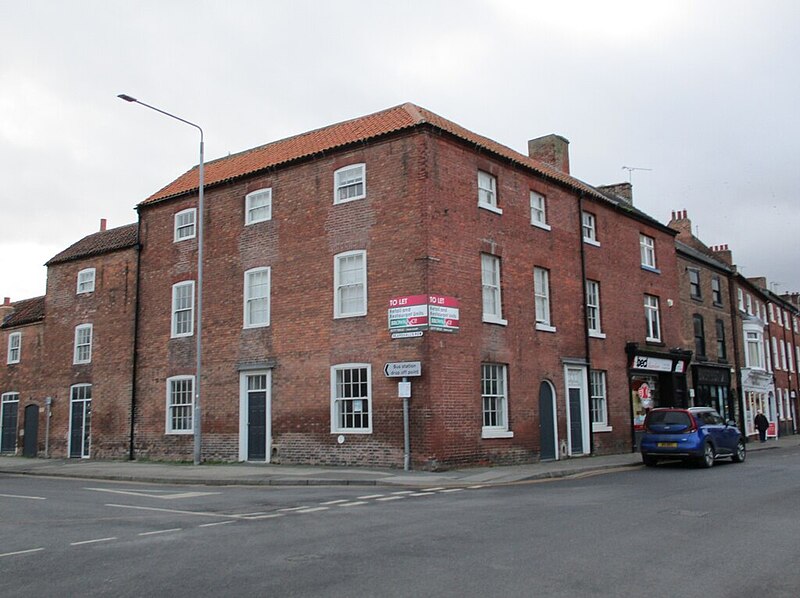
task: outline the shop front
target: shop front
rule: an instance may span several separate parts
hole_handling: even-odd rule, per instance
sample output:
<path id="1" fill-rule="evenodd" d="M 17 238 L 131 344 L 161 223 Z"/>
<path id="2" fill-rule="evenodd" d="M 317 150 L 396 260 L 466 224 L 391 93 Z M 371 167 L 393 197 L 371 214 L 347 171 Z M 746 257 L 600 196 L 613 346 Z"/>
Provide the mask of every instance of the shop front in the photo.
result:
<path id="1" fill-rule="evenodd" d="M 658 407 L 690 407 L 687 389 L 687 372 L 692 352 L 678 349 L 667 351 L 659 351 L 648 348 L 642 348 L 632 342 L 626 348 L 628 359 L 628 374 L 631 403 L 633 451 L 638 447 L 638 441 L 643 429 L 644 418 L 649 410 Z"/>
<path id="2" fill-rule="evenodd" d="M 770 423 L 767 435 L 769 437 L 777 437 L 778 408 L 775 396 L 773 375 L 765 370 L 744 367 L 741 371 L 742 381 L 742 394 L 743 402 L 745 435 L 754 437 L 758 434 L 754 424 L 755 415 L 760 411 L 766 416 Z"/>
<path id="3" fill-rule="evenodd" d="M 717 367 L 705 365 L 692 365 L 692 377 L 694 388 L 694 406 L 706 406 L 715 409 L 725 421 L 738 421 L 735 398 L 731 390 L 731 374 L 730 367 Z"/>

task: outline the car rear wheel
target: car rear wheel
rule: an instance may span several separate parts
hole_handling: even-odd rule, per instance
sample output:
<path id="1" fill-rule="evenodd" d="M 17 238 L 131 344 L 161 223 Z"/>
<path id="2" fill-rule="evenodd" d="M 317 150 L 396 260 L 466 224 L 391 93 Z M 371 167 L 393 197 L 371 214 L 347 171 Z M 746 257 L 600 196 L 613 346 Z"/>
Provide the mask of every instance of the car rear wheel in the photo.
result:
<path id="1" fill-rule="evenodd" d="M 655 457 L 651 455 L 642 454 L 642 460 L 645 466 L 651 467 L 656 465 L 658 461 L 659 460 Z"/>
<path id="2" fill-rule="evenodd" d="M 713 467 L 715 460 L 715 456 L 713 446 L 708 441 L 704 446 L 703 456 L 701 458 L 699 463 L 701 467 L 708 468 Z"/>
<path id="3" fill-rule="evenodd" d="M 732 457 L 732 461 L 736 463 L 741 463 L 745 461 L 746 455 L 746 448 L 743 440 L 740 439 L 737 444 L 736 450 Z"/>

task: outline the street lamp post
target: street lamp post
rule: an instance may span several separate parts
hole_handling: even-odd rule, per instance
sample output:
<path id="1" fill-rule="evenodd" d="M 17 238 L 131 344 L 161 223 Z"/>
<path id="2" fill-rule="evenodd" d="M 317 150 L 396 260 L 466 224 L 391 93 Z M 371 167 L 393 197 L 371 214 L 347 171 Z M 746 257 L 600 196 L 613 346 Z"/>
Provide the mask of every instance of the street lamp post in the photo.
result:
<path id="1" fill-rule="evenodd" d="M 194 388 L 195 392 L 193 410 L 193 432 L 194 440 L 193 461 L 196 466 L 201 463 L 201 400 L 202 332 L 202 300 L 203 278 L 203 248 L 204 194 L 204 138 L 202 128 L 196 124 L 153 106 L 140 101 L 126 94 L 119 94 L 117 97 L 128 102 L 136 103 L 193 127 L 200 131 L 198 200 L 197 235 L 198 244 L 197 261 L 197 278 L 196 341 L 196 371 Z"/>

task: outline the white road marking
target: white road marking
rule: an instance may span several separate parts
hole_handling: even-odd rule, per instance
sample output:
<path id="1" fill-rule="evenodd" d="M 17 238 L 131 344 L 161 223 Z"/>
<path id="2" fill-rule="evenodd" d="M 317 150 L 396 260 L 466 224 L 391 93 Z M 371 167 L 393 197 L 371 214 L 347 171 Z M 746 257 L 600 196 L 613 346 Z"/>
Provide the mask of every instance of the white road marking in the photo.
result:
<path id="1" fill-rule="evenodd" d="M 441 490 L 440 493 L 447 493 L 458 492 L 463 490 L 463 488 L 449 488 L 447 489 Z"/>
<path id="2" fill-rule="evenodd" d="M 159 530 L 147 532 L 140 533 L 137 535 L 142 536 L 146 536 L 155 535 L 174 532 L 180 531 L 183 529 L 181 528 L 173 528 L 171 529 Z"/>
<path id="3" fill-rule="evenodd" d="M 278 512 L 287 512 L 298 511 L 309 508 L 311 507 L 307 506 L 296 506 L 298 507 L 283 508 L 278 510 Z"/>
<path id="4" fill-rule="evenodd" d="M 362 505 L 367 504 L 367 502 L 365 501 L 355 501 L 351 502 L 348 502 L 342 503 L 337 506 L 341 507 L 348 507 Z"/>
<path id="5" fill-rule="evenodd" d="M 393 495 L 406 495 L 411 494 L 414 492 L 412 491 L 395 491 L 397 492 L 392 492 Z"/>
<path id="6" fill-rule="evenodd" d="M 382 494 L 376 494 L 372 495 L 369 495 L 356 497 L 360 500 L 367 500 L 379 498 L 385 495 Z"/>
<path id="7" fill-rule="evenodd" d="M 204 524 L 201 524 L 197 527 L 208 527 L 226 525 L 235 522 L 232 520 L 228 520 L 226 521 L 216 522 Z"/>
<path id="8" fill-rule="evenodd" d="M 320 507 L 316 507 L 308 508 L 296 511 L 298 513 L 309 513 L 321 511 L 329 510 L 329 507 L 321 506 Z"/>
<path id="9" fill-rule="evenodd" d="M 9 498 L 29 499 L 32 500 L 46 500 L 46 497 L 30 496 L 20 495 L 4 494 L 0 494 L 0 497 Z"/>
<path id="10" fill-rule="evenodd" d="M 110 507 L 137 510 L 152 511 L 179 514 L 210 517 L 231 518 L 244 518 L 240 516 L 222 513 L 218 513 L 195 511 L 179 510 L 162 508 L 114 504 L 105 504 L 105 506 Z"/>
<path id="11" fill-rule="evenodd" d="M 4 553 L 0 554 L 0 558 L 5 557 L 18 555 L 34 553 L 46 550 L 43 548 L 34 548 L 36 549 L 31 549 L 13 552 Z"/>
<path id="12" fill-rule="evenodd" d="M 435 496 L 435 492 L 416 492 L 418 493 L 413 493 L 409 495 L 415 497 L 430 496 Z"/>
<path id="13" fill-rule="evenodd" d="M 107 542 L 112 541 L 118 539 L 115 537 L 108 537 L 106 538 L 102 538 L 84 541 L 78 542 L 74 542 L 69 545 L 73 546 L 77 546 L 96 543 Z"/>
<path id="14" fill-rule="evenodd" d="M 344 499 L 338 499 L 340 500 L 335 500 L 319 503 L 322 505 L 333 505 L 348 502 L 348 500 Z"/>
<path id="15" fill-rule="evenodd" d="M 375 499 L 378 501 L 388 501 L 399 500 L 405 498 L 405 496 L 388 496 L 390 497 L 386 497 Z"/>
<path id="16" fill-rule="evenodd" d="M 473 486 L 468 486 L 469 489 L 480 489 L 486 487 L 483 485 L 471 485 Z"/>
<path id="17" fill-rule="evenodd" d="M 126 495 L 147 497 L 150 498 L 156 498 L 164 500 L 171 500 L 187 498 L 194 498 L 204 496 L 215 495 L 222 494 L 219 492 L 178 492 L 162 490 L 121 490 L 106 488 L 83 488 L 87 490 L 103 492 Z"/>
<path id="18" fill-rule="evenodd" d="M 247 517 L 244 519 L 251 520 L 255 520 L 284 517 L 284 513 L 275 513 L 273 514 L 269 514 L 251 517 Z"/>
<path id="19" fill-rule="evenodd" d="M 444 489 L 444 487 L 436 487 L 432 488 L 429 488 L 420 490 L 423 492 L 432 492 L 439 491 Z"/>

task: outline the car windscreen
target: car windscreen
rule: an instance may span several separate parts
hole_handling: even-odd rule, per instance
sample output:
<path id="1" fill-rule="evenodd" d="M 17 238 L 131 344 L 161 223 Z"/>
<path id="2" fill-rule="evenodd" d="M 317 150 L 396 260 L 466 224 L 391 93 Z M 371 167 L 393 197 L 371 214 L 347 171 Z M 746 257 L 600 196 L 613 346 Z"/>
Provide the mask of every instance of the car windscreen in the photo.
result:
<path id="1" fill-rule="evenodd" d="M 685 427 L 690 427 L 692 423 L 690 416 L 688 413 L 681 411 L 653 411 L 648 414 L 646 424 L 648 426 L 656 426 L 667 425 L 671 426 L 676 425 L 681 425 Z"/>

